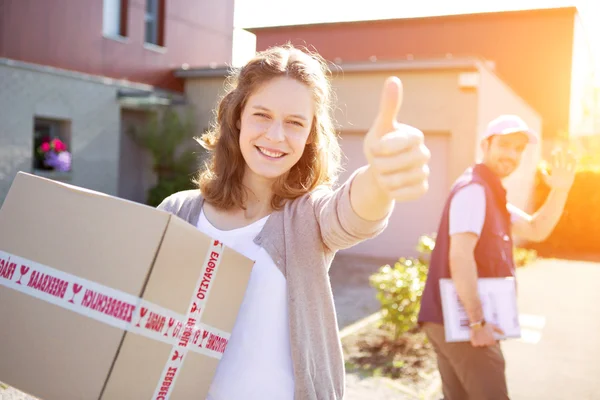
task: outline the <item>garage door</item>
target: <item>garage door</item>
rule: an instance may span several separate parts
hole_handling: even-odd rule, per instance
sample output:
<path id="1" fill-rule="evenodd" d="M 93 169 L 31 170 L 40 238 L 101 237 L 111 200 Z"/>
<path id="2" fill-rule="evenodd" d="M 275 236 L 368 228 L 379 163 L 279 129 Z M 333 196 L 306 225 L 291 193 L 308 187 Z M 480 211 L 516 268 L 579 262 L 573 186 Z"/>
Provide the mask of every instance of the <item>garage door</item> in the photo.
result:
<path id="1" fill-rule="evenodd" d="M 435 232 L 439 223 L 439 219 L 449 187 L 447 166 L 449 162 L 449 142 L 450 136 L 442 133 L 425 134 L 425 142 L 432 154 L 430 165 L 430 188 L 427 194 L 420 199 L 405 203 L 397 203 L 389 224 L 385 231 L 376 238 L 369 240 L 343 251 L 344 254 L 377 258 L 387 263 L 391 263 L 403 256 L 413 256 L 417 254 L 415 249 L 419 236 Z M 364 133 L 344 132 L 341 136 L 341 143 L 344 156 L 344 171 L 340 177 L 342 181 L 348 178 L 352 171 L 366 163 L 362 149 Z"/>

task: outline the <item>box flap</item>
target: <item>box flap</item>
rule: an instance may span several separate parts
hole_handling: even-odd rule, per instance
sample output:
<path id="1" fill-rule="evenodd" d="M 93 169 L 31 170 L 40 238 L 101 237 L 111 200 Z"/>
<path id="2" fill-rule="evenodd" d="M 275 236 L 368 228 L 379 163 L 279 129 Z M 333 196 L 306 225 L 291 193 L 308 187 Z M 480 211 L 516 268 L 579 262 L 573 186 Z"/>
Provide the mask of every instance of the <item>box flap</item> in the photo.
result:
<path id="1" fill-rule="evenodd" d="M 23 173 L 18 173 L 0 211 L 0 250 L 31 260 L 136 296 L 140 295 L 170 217 L 150 207 Z M 124 334 L 121 330 L 0 285 L 0 321 L 7 321 L 0 330 L 0 375 L 3 381 L 47 400 L 75 398 L 93 399 L 98 398 Z M 29 282 L 32 274 L 23 275 L 23 283 Z M 64 296 L 72 296 L 72 288 L 68 288 Z"/>
<path id="2" fill-rule="evenodd" d="M 160 247 L 147 285 L 143 295 L 143 299 L 186 317 L 195 296 L 198 283 L 207 276 L 203 272 L 205 264 L 211 260 L 211 246 L 213 240 L 182 219 L 172 216 Z M 168 360 L 172 346 L 132 334 L 127 334 L 103 396 L 106 400 L 114 398 L 117 394 L 133 398 L 152 398 Z M 208 277 L 212 282 L 200 322 L 218 330 L 230 333 L 233 329 L 238 312 L 244 297 L 253 264 L 253 261 L 226 247 L 215 273 Z M 218 359 L 192 351 L 188 351 L 173 388 L 171 399 L 187 399 L 207 393 L 218 363 Z M 158 316 L 163 331 L 169 335 L 183 327 L 167 327 L 168 319 Z M 196 345 L 210 347 L 209 343 L 216 343 L 210 335 L 197 337 Z M 136 382 L 135 388 L 130 384 L 132 380 Z"/>

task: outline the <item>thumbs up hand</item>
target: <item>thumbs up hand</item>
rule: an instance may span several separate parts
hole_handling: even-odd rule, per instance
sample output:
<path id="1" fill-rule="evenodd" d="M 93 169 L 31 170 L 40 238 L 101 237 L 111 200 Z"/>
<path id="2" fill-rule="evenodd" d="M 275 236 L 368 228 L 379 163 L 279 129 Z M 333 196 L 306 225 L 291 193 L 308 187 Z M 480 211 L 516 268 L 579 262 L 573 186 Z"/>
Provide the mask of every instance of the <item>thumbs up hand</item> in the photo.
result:
<path id="1" fill-rule="evenodd" d="M 396 122 L 396 117 L 402 103 L 403 93 L 401 81 L 396 77 L 389 77 L 384 85 L 378 114 L 364 141 L 364 150 L 369 166 L 367 170 L 381 191 L 392 200 L 399 201 L 409 201 L 417 199 L 426 193 L 428 189 L 428 183 L 429 169 L 427 164 L 430 158 L 430 152 L 424 144 L 424 134 L 416 128 Z"/>

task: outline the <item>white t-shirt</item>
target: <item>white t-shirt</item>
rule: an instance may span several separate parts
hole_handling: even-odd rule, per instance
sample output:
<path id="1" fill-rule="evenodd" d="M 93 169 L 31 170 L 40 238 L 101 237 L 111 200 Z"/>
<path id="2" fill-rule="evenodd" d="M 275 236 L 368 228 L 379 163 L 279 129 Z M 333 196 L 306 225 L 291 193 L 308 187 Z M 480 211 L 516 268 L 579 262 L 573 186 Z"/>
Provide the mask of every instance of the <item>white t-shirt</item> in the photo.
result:
<path id="1" fill-rule="evenodd" d="M 245 256 L 255 261 L 242 305 L 225 351 L 218 365 L 207 400 L 257 400 L 270 399 L 293 400 L 294 390 L 294 383 L 291 353 L 287 298 L 286 279 L 265 250 L 254 243 L 254 239 L 267 221 L 267 217 L 241 228 L 225 231 L 214 228 L 202 211 L 198 224 L 199 230 Z"/>
<path id="2" fill-rule="evenodd" d="M 472 232 L 480 236 L 484 224 L 486 212 L 486 203 L 485 190 L 483 186 L 474 182 L 462 188 L 453 197 L 450 205 L 449 218 L 449 235 L 460 233 Z M 520 219 L 528 219 L 529 217 L 526 213 L 508 202 L 507 207 L 513 223 Z"/>

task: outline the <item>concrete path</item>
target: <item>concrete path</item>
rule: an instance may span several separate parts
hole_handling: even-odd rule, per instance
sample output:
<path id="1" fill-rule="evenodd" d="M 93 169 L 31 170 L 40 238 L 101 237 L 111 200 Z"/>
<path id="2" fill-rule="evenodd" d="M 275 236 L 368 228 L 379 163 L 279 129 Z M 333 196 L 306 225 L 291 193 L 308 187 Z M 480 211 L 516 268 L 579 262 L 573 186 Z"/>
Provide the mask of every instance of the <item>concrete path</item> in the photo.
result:
<path id="1" fill-rule="evenodd" d="M 519 311 L 523 338 L 503 343 L 507 367 L 507 376 L 511 400 L 600 400 L 600 263 L 552 259 L 542 259 L 529 266 L 518 270 Z M 377 264 L 340 256 L 334 263 L 331 276 L 340 329 L 377 311 L 380 307 L 374 297 L 374 290 L 368 286 L 368 276 L 378 268 Z M 364 400 L 386 399 L 394 395 L 392 388 L 384 382 L 362 381 L 353 376 L 348 376 L 348 398 L 354 400 Z M 414 398 L 396 392 L 397 399 Z M 441 399 L 442 395 L 436 394 L 431 399 Z"/>
<path id="2" fill-rule="evenodd" d="M 523 334 L 520 340 L 507 341 L 503 346 L 507 365 L 507 376 L 511 400 L 571 400 L 600 400 L 600 263 L 583 262 L 549 259 L 539 261 L 529 267 L 519 270 L 518 277 L 519 304 Z"/>

